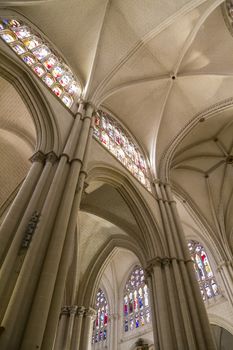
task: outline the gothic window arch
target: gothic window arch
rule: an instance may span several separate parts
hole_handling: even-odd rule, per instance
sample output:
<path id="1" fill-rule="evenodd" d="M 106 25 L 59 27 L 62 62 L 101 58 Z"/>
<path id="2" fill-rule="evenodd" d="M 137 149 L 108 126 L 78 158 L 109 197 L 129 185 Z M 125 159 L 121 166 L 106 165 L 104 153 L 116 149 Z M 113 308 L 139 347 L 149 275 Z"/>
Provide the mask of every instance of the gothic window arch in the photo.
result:
<path id="1" fill-rule="evenodd" d="M 108 333 L 109 313 L 109 305 L 106 298 L 105 294 L 102 289 L 99 288 L 97 293 L 96 296 L 96 309 L 97 315 L 93 325 L 93 329 L 92 344 L 98 343 L 105 342 L 107 341 Z"/>
<path id="2" fill-rule="evenodd" d="M 95 116 L 94 137 L 103 145 L 121 162 L 140 183 L 151 192 L 151 188 L 147 166 L 146 161 L 142 153 L 139 148 L 130 136 L 122 127 L 122 126 L 107 113 L 99 109 Z"/>
<path id="3" fill-rule="evenodd" d="M 204 247 L 198 242 L 193 240 L 189 240 L 188 242 L 188 246 L 191 256 L 192 261 L 193 260 L 194 264 L 194 268 L 197 280 L 199 284 L 200 289 L 203 300 L 205 301 L 219 295 L 219 289 L 217 284 L 212 270 L 209 261 L 207 254 Z"/>
<path id="4" fill-rule="evenodd" d="M 81 94 L 81 87 L 80 83 L 71 70 L 61 57 L 57 54 L 55 50 L 46 40 L 42 35 L 21 20 L 13 18 L 6 18 L 0 17 L 0 37 L 20 58 L 55 95 L 62 101 L 64 105 L 70 109 L 75 101 Z"/>
<path id="5" fill-rule="evenodd" d="M 132 271 L 125 285 L 124 292 L 123 310 L 124 328 L 124 332 L 129 332 L 150 323 L 151 321 L 151 317 L 149 301 L 149 292 L 147 284 L 145 282 L 145 276 L 144 271 L 141 267 L 137 265 Z"/>

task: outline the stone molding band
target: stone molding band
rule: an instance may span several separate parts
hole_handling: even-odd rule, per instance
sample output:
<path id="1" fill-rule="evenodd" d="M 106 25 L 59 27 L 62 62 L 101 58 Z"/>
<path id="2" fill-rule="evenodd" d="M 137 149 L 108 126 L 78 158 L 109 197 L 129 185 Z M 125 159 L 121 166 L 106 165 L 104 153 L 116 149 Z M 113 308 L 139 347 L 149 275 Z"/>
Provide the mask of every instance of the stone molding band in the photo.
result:
<path id="1" fill-rule="evenodd" d="M 59 159 L 59 157 L 54 153 L 56 152 L 50 151 L 52 152 L 45 153 L 39 150 L 40 151 L 38 151 L 32 155 L 32 156 L 29 160 L 32 162 L 30 163 L 39 162 L 43 164 L 47 161 L 53 163 L 51 164 L 55 164 Z"/>
<path id="2" fill-rule="evenodd" d="M 178 263 L 182 263 L 186 264 L 191 263 L 193 264 L 192 258 L 187 260 L 174 257 L 163 257 L 163 258 L 158 256 L 148 261 L 146 269 L 145 269 L 147 276 L 150 276 L 152 271 L 152 268 L 156 266 L 165 267 L 163 266 L 169 265 L 173 262 L 171 261 L 175 261 Z"/>
<path id="3" fill-rule="evenodd" d="M 69 316 L 74 315 L 77 317 L 91 317 L 94 319 L 95 316 L 96 318 L 96 310 L 90 307 L 88 308 L 83 307 L 85 306 L 80 306 L 75 305 L 71 306 L 65 306 L 61 308 L 60 318 L 62 316 L 64 316 L 71 317 Z"/>

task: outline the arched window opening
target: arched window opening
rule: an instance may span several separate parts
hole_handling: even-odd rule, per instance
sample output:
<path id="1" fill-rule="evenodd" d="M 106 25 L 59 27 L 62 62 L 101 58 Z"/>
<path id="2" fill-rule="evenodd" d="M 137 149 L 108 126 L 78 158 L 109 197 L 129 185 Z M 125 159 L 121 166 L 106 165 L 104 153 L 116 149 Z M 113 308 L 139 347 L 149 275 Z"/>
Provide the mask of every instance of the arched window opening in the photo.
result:
<path id="1" fill-rule="evenodd" d="M 81 93 L 81 87 L 79 82 L 72 72 L 71 70 L 59 56 L 51 46 L 40 34 L 26 24 L 17 19 L 0 18 L 0 36 L 3 40 L 40 79 L 63 103 L 66 107 L 71 108 L 75 100 Z"/>
<path id="2" fill-rule="evenodd" d="M 107 339 L 108 324 L 109 312 L 109 308 L 107 300 L 104 293 L 101 288 L 99 289 L 96 296 L 96 308 L 97 316 L 95 322 L 94 320 L 93 329 L 92 344 L 101 342 L 105 342 Z"/>
<path id="3" fill-rule="evenodd" d="M 102 110 L 98 110 L 95 117 L 94 133 L 94 137 L 103 145 L 129 170 L 138 181 L 151 192 L 151 187 L 146 162 L 142 153 L 139 148 L 132 139 L 126 131 L 108 114 Z"/>
<path id="4" fill-rule="evenodd" d="M 191 256 L 192 261 L 193 260 L 194 264 L 194 268 L 197 280 L 198 281 L 203 300 L 205 301 L 215 296 L 219 295 L 219 289 L 216 282 L 215 278 L 210 265 L 208 257 L 204 248 L 199 242 L 193 240 L 189 240 L 191 241 L 188 241 L 188 246 Z"/>
<path id="5" fill-rule="evenodd" d="M 142 267 L 136 266 L 133 270 L 125 286 L 124 293 L 124 303 L 123 307 L 124 323 L 124 331 L 126 332 L 131 331 L 138 328 L 150 323 L 151 319 L 149 300 L 149 292 L 147 284 L 145 282 L 145 276 Z"/>

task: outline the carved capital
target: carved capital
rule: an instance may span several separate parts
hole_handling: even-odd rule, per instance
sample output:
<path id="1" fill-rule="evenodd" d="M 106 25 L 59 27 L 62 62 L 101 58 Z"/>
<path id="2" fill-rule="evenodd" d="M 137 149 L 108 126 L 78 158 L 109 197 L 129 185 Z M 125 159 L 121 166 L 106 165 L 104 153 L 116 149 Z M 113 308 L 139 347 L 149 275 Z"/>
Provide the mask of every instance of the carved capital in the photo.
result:
<path id="1" fill-rule="evenodd" d="M 50 152 L 46 155 L 46 161 L 51 163 L 53 166 L 58 160 L 58 156 L 52 151 Z"/>
<path id="2" fill-rule="evenodd" d="M 29 160 L 32 162 L 30 163 L 39 162 L 43 164 L 45 162 L 45 158 L 46 158 L 44 153 L 40 151 L 37 151 L 36 153 L 32 155 L 32 156 Z"/>
<path id="3" fill-rule="evenodd" d="M 85 307 L 83 306 L 79 306 L 77 309 L 77 314 L 76 312 L 77 317 L 83 317 L 85 312 Z"/>
<path id="4" fill-rule="evenodd" d="M 94 310 L 94 309 L 90 307 L 90 308 L 85 309 L 85 313 L 84 316 L 87 317 L 91 317 L 93 320 L 96 316 L 96 310 Z"/>
<path id="5" fill-rule="evenodd" d="M 70 316 L 71 315 L 75 315 L 77 311 L 77 308 L 79 308 L 75 305 L 71 306 L 68 307 L 69 311 Z"/>
<path id="6" fill-rule="evenodd" d="M 69 314 L 69 307 L 67 306 L 65 306 L 61 308 L 61 311 L 60 316 L 64 316 L 62 315 L 68 316 Z"/>

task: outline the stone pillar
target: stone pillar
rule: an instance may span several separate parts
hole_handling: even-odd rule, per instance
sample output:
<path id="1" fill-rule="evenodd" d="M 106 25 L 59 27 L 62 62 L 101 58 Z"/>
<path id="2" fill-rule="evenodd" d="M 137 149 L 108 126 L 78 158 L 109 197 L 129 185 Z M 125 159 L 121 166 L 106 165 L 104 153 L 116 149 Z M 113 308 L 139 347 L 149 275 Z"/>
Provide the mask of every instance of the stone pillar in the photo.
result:
<path id="1" fill-rule="evenodd" d="M 81 337 L 80 341 L 80 345 L 79 350 L 91 350 L 92 335 L 93 329 L 93 323 L 96 317 L 96 311 L 90 307 L 85 310 L 82 327 Z"/>
<path id="2" fill-rule="evenodd" d="M 69 317 L 69 309 L 67 306 L 63 306 L 65 307 L 62 307 L 60 316 L 59 321 L 56 338 L 53 348 L 55 350 L 63 350 L 64 348 L 64 344 L 66 331 Z"/>
<path id="3" fill-rule="evenodd" d="M 72 334 L 71 349 L 72 350 L 79 350 L 80 348 L 80 343 L 82 335 L 82 331 L 83 319 L 85 311 L 85 307 L 81 306 L 77 308 L 76 316 L 75 318 L 73 330 Z M 58 349 L 53 349 L 56 350 Z"/>
<path id="4" fill-rule="evenodd" d="M 232 261 L 228 260 L 230 261 L 222 261 L 218 264 L 217 268 L 217 272 L 220 274 L 222 282 L 223 282 L 227 298 L 231 306 L 233 307 L 233 276 Z"/>
<path id="5" fill-rule="evenodd" d="M 158 256 L 148 262 L 147 272 L 151 291 L 152 302 L 154 310 L 155 325 L 153 323 L 154 337 L 158 339 L 158 348 L 161 350 L 179 349 L 180 350 L 215 350 L 215 345 L 212 336 L 206 311 L 201 296 L 198 284 L 194 274 L 193 263 L 190 257 L 182 228 L 169 185 L 160 182 L 156 184 L 156 193 L 163 223 L 163 228 L 166 241 L 166 248 L 164 256 Z"/>
<path id="6" fill-rule="evenodd" d="M 32 209 L 38 213 L 39 218 L 28 244 L 21 257 L 19 255 L 23 244 L 28 238 L 23 229 L 23 225 L 14 235 L 14 239 L 6 253 L 8 264 L 4 264 L 0 274 L 0 284 L 2 291 L 9 290 L 8 300 L 2 313 L 2 322 L 1 326 L 3 330 L 0 340 L 0 346 L 1 350 L 16 349 L 41 349 L 47 327 L 47 323 L 50 318 L 49 328 L 55 332 L 58 321 L 59 311 L 61 307 L 60 296 L 63 289 L 66 277 L 59 281 L 59 297 L 56 297 L 56 303 L 52 303 L 56 289 L 59 273 L 62 269 L 66 272 L 68 258 L 66 246 L 69 241 L 68 237 L 72 236 L 74 223 L 74 212 L 73 208 L 77 208 L 75 192 L 80 181 L 81 169 L 91 141 L 91 123 L 93 107 L 87 104 L 84 109 L 81 104 L 63 151 L 56 164 L 49 167 L 47 162 L 35 187 L 34 191 L 31 195 L 27 213 L 24 222 Z M 13 271 L 15 278 L 9 289 L 6 283 Z M 50 334 L 52 344 L 55 334 Z M 51 344 L 45 350 L 52 349 Z M 38 191 L 41 186 L 42 192 Z M 53 311 L 50 309 L 53 304 Z M 44 180 L 44 188 L 42 185 Z"/>
<path id="7" fill-rule="evenodd" d="M 44 153 L 38 150 L 31 158 L 32 165 L 23 183 L 12 204 L 1 226 L 0 231 L 0 267 L 3 262 L 8 250 L 17 228 L 20 222 L 24 212 L 27 206 L 31 196 L 42 172 L 44 163 L 46 157 Z"/>

